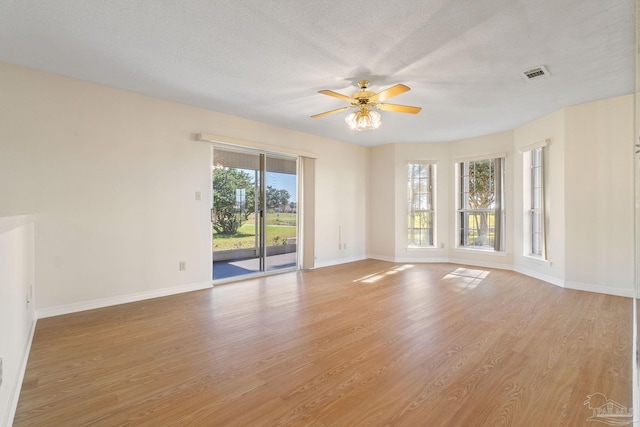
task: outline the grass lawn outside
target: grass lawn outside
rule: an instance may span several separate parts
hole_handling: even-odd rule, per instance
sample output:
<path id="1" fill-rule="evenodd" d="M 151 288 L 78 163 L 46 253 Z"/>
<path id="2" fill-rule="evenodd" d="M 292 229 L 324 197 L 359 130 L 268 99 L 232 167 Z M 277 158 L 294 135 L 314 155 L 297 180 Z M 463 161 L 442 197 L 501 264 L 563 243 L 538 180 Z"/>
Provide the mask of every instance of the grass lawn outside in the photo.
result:
<path id="1" fill-rule="evenodd" d="M 297 213 L 268 213 L 266 217 L 266 222 L 267 226 L 269 225 L 296 226 L 297 217 Z M 255 216 L 251 215 L 247 222 L 252 224 L 254 221 L 254 217 Z"/>
<path id="2" fill-rule="evenodd" d="M 267 246 L 273 246 L 286 244 L 288 238 L 296 238 L 296 221 L 297 215 L 294 213 L 268 213 L 266 220 L 267 225 L 266 228 Z M 253 214 L 248 220 L 241 226 L 236 234 L 230 235 L 224 235 L 213 232 L 213 249 L 217 251 L 237 249 L 247 249 L 256 247 L 255 236 L 255 226 Z"/>

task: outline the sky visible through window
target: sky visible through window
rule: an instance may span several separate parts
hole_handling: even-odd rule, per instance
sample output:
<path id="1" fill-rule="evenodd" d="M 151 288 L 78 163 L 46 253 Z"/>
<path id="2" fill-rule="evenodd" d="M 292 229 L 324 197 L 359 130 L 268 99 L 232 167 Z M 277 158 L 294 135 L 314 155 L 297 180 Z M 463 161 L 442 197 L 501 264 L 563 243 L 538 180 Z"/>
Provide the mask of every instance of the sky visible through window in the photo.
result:
<path id="1" fill-rule="evenodd" d="M 290 202 L 297 202 L 296 183 L 296 175 L 274 172 L 266 172 L 267 185 L 279 189 L 284 189 L 291 195 Z"/>
<path id="2" fill-rule="evenodd" d="M 267 185 L 273 187 L 277 189 L 285 189 L 291 195 L 290 202 L 297 202 L 297 193 L 296 188 L 297 176 L 293 174 L 288 174 L 276 172 L 266 172 Z M 251 177 L 255 176 L 255 170 L 247 169 L 240 169 L 244 172 L 251 176 Z"/>

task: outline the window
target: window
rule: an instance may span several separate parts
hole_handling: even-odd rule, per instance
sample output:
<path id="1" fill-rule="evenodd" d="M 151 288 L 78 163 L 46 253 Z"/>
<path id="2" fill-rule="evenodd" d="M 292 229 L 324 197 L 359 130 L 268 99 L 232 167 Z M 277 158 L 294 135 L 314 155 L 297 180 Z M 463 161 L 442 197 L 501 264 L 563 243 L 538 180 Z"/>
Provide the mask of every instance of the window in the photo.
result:
<path id="1" fill-rule="evenodd" d="M 523 152 L 523 168 L 524 174 L 523 185 L 523 201 L 525 212 L 524 231 L 524 237 L 523 241 L 525 247 L 524 254 L 546 259 L 545 226 L 544 187 L 544 147 L 537 147 L 527 151 Z"/>
<path id="2" fill-rule="evenodd" d="M 500 251 L 504 251 L 504 193 L 503 188 L 504 176 L 504 157 L 498 158 L 468 161 L 458 163 L 458 184 L 459 188 L 458 203 L 458 247 Z"/>
<path id="3" fill-rule="evenodd" d="M 408 170 L 408 247 L 430 247 L 434 246 L 434 224 L 435 220 L 434 205 L 434 195 L 435 165 L 428 163 L 409 163 Z"/>

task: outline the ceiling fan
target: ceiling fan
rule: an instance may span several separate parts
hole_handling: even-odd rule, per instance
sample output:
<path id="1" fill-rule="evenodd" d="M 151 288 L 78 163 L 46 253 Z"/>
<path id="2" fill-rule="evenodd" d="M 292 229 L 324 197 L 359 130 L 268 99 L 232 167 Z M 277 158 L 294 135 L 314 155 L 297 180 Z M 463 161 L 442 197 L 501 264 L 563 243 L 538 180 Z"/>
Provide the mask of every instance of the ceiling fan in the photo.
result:
<path id="1" fill-rule="evenodd" d="M 330 90 L 321 90 L 320 93 L 347 101 L 351 105 L 310 116 L 313 118 L 318 118 L 350 109 L 356 109 L 344 119 L 350 129 L 360 131 L 374 129 L 378 128 L 381 124 L 380 115 L 377 111 L 373 111 L 372 108 L 380 110 L 412 114 L 416 114 L 421 111 L 421 107 L 409 106 L 385 103 L 386 100 L 410 90 L 409 87 L 403 84 L 397 84 L 376 94 L 368 90 L 370 83 L 368 80 L 361 80 L 358 84 L 360 89 L 351 96 L 347 96 Z"/>

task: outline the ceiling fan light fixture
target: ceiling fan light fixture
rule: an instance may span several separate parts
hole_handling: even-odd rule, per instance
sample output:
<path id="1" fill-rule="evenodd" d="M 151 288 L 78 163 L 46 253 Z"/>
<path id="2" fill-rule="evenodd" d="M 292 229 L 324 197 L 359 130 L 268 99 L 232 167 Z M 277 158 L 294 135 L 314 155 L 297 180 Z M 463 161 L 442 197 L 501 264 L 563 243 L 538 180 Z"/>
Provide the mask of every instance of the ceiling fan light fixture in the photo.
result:
<path id="1" fill-rule="evenodd" d="M 409 87 L 403 84 L 397 84 L 380 92 L 376 93 L 367 90 L 369 86 L 369 81 L 362 79 L 359 83 L 360 89 L 351 96 L 344 95 L 327 89 L 318 91 L 319 93 L 343 100 L 349 102 L 351 105 L 317 114 L 311 116 L 311 118 L 318 118 L 344 111 L 355 109 L 345 117 L 345 121 L 349 129 L 356 131 L 374 130 L 381 126 L 381 114 L 372 109 L 412 114 L 416 114 L 421 111 L 421 107 L 418 107 L 385 103 L 388 99 L 409 91 Z"/>
<path id="2" fill-rule="evenodd" d="M 349 114 L 345 117 L 345 121 L 350 130 L 361 131 L 376 129 L 381 126 L 381 116 L 378 112 L 370 110 L 366 108 L 362 108 L 357 111 L 353 112 Z"/>

